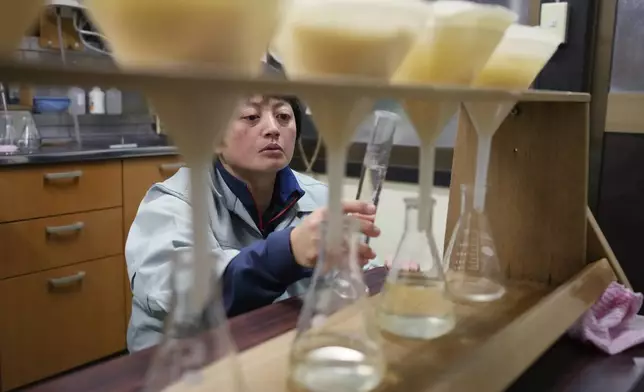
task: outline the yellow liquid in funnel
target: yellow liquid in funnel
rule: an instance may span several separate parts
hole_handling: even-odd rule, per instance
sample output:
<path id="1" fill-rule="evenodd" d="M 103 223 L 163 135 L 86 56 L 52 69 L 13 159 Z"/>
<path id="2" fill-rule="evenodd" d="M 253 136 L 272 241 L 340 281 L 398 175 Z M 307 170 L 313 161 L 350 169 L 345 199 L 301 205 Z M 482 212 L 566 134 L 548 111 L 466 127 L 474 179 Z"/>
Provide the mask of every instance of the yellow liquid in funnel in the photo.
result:
<path id="1" fill-rule="evenodd" d="M 277 21 L 277 0 L 253 1 L 195 0 L 90 0 L 86 2 L 93 18 L 107 37 L 118 63 L 129 68 L 166 68 L 178 63 L 201 64 L 210 64 L 239 73 L 245 73 L 260 69 L 260 59 L 266 47 Z"/>
<path id="2" fill-rule="evenodd" d="M 479 75 L 473 85 L 479 87 L 490 87 L 510 89 L 528 89 L 532 83 L 544 66 L 544 62 L 537 58 L 522 57 L 507 55 L 505 56 L 496 56 L 492 58 Z"/>
<path id="3" fill-rule="evenodd" d="M 400 58 L 415 38 L 414 34 L 404 30 L 394 33 L 379 34 L 373 31 L 365 32 L 354 30 L 303 24 L 293 25 L 292 38 L 292 59 L 285 59 L 289 74 L 301 76 L 358 76 L 388 80 L 399 64 Z"/>
<path id="4" fill-rule="evenodd" d="M 437 27 L 431 40 L 419 41 L 412 49 L 396 72 L 394 82 L 418 82 L 453 85 L 470 85 L 485 64 L 504 34 L 504 30 L 482 29 L 462 25 Z"/>

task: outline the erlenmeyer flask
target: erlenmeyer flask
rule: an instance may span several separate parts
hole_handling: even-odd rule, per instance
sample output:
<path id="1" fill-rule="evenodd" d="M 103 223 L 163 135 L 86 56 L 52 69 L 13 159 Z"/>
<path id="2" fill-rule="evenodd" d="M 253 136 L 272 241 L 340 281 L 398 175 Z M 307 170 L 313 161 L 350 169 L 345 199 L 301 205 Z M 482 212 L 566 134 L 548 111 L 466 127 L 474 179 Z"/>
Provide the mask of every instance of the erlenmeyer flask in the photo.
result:
<path id="1" fill-rule="evenodd" d="M 14 124 L 13 117 L 5 112 L 2 117 L 0 121 L 0 154 L 10 154 L 15 153 L 18 149 L 17 144 L 17 140 L 18 136 Z"/>
<path id="2" fill-rule="evenodd" d="M 32 115 L 23 115 L 22 118 L 23 129 L 18 142 L 18 146 L 23 150 L 27 152 L 32 152 L 39 149 L 41 145 L 41 139 L 40 134 L 33 119 Z"/>
<path id="3" fill-rule="evenodd" d="M 213 288 L 221 286 L 213 284 L 209 298 L 204 308 L 197 312 L 193 312 L 190 299 L 192 264 L 188 258 L 188 253 L 179 254 L 174 264 L 171 276 L 172 290 L 172 299 L 169 313 L 166 317 L 164 336 L 155 354 L 147 373 L 143 392 L 150 392 L 183 390 L 187 387 L 200 386 L 204 381 L 203 373 L 207 371 L 209 380 L 216 380 L 216 384 L 208 387 L 210 391 L 235 392 L 244 392 L 246 388 L 241 370 L 235 356 L 236 348 L 230 334 L 221 302 L 221 294 Z"/>
<path id="4" fill-rule="evenodd" d="M 475 206 L 473 200 L 473 187 L 466 185 L 461 185 L 461 214 L 455 227 L 445 254 L 445 263 L 447 268 L 446 277 L 448 292 L 454 299 L 477 302 L 487 302 L 496 300 L 502 297 L 506 292 L 494 241 L 487 217 L 483 208 Z M 484 194 L 487 187 L 481 187 L 480 192 Z"/>
<path id="5" fill-rule="evenodd" d="M 293 390 L 316 392 L 368 392 L 378 387 L 385 374 L 386 364 L 381 348 L 379 331 L 375 323 L 375 312 L 367 296 L 361 269 L 358 265 L 357 260 L 359 239 L 358 222 L 353 218 L 344 216 L 343 220 L 342 247 L 332 247 L 326 222 L 322 228 L 323 240 L 314 274 L 297 325 L 297 334 L 291 349 L 289 382 Z"/>
<path id="6" fill-rule="evenodd" d="M 447 297 L 445 289 L 445 278 L 441 260 L 432 234 L 423 230 L 431 225 L 419 223 L 419 199 L 408 197 L 405 201 L 405 229 L 394 258 L 381 295 L 378 311 L 378 319 L 381 330 L 403 337 L 418 339 L 432 339 L 449 333 L 455 325 L 453 304 Z"/>

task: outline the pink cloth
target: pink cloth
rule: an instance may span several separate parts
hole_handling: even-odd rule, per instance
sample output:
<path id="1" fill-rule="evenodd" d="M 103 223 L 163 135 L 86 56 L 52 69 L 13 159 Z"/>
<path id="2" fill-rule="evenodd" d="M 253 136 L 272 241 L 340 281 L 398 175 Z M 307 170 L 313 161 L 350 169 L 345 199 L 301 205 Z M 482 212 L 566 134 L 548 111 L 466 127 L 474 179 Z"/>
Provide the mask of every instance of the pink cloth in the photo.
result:
<path id="1" fill-rule="evenodd" d="M 642 305 L 644 297 L 641 293 L 636 293 L 613 281 L 600 298 L 568 331 L 569 335 L 585 342 L 590 342 L 603 351 L 611 355 L 619 353 L 627 349 L 644 342 L 644 316 L 636 315 Z"/>

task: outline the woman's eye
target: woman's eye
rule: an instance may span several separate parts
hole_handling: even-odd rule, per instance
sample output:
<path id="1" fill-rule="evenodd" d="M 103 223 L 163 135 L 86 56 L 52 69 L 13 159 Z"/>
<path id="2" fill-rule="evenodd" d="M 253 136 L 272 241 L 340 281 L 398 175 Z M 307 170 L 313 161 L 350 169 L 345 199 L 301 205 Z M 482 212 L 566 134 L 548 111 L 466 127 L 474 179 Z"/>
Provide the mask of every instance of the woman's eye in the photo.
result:
<path id="1" fill-rule="evenodd" d="M 281 113 L 277 115 L 278 120 L 282 122 L 289 122 L 292 118 L 293 117 L 289 114 L 285 113 Z"/>
<path id="2" fill-rule="evenodd" d="M 261 116 L 254 114 L 252 115 L 243 116 L 242 119 L 243 119 L 250 122 L 254 122 L 259 120 Z"/>

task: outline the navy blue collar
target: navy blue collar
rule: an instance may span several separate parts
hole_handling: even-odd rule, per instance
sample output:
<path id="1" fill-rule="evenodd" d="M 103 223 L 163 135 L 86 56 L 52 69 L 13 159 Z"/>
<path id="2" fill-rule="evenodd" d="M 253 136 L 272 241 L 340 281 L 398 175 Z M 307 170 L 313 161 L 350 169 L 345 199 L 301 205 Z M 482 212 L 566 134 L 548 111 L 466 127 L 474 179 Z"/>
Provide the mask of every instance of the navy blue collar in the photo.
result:
<path id="1" fill-rule="evenodd" d="M 259 217 L 257 207 L 250 191 L 244 182 L 226 170 L 221 162 L 217 159 L 215 166 L 226 184 L 243 205 L 255 222 L 260 230 L 268 229 L 268 227 L 264 227 L 264 222 L 271 222 L 275 216 L 282 215 L 286 210 L 291 208 L 305 193 L 300 186 L 292 170 L 288 167 L 284 168 L 277 172 L 272 200 L 263 217 Z"/>

